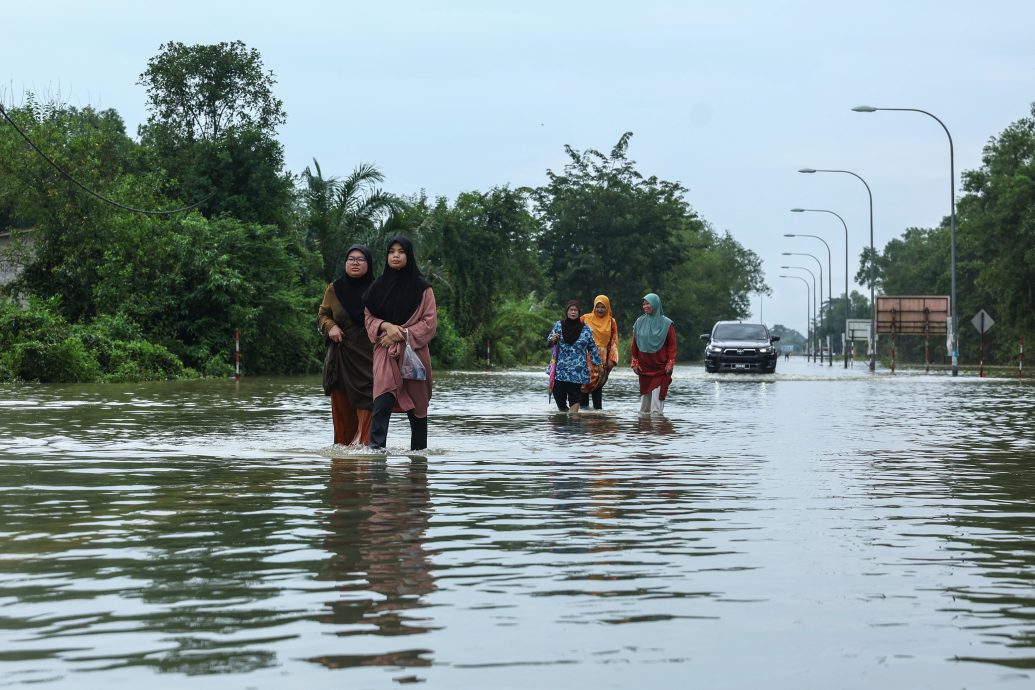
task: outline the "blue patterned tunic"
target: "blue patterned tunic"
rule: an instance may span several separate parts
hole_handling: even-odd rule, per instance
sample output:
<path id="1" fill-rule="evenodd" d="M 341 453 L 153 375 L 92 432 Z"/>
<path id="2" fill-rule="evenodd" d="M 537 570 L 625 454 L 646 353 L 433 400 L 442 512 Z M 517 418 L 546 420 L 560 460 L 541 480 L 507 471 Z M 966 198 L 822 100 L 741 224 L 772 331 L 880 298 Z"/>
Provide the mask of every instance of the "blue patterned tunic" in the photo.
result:
<path id="1" fill-rule="evenodd" d="M 593 363 L 597 365 L 601 364 L 599 352 L 593 337 L 592 331 L 588 325 L 583 325 L 583 329 L 575 343 L 570 345 L 561 337 L 558 343 L 558 349 L 557 366 L 555 380 L 584 384 L 590 383 L 590 377 L 587 353 L 589 353 Z M 553 334 L 561 335 L 561 322 L 557 321 L 547 339 L 548 346 Z"/>

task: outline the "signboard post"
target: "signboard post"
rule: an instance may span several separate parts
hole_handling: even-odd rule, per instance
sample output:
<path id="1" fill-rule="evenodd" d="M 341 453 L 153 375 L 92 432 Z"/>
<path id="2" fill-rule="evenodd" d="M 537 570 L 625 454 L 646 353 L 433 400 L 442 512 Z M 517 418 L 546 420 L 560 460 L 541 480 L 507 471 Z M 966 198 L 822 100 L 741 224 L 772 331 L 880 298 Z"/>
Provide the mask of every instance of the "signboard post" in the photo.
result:
<path id="1" fill-rule="evenodd" d="M 971 322 L 981 335 L 980 339 L 979 356 L 979 376 L 984 377 L 985 375 L 983 368 L 983 355 L 984 333 L 994 325 L 994 319 L 982 309 L 972 318 Z"/>

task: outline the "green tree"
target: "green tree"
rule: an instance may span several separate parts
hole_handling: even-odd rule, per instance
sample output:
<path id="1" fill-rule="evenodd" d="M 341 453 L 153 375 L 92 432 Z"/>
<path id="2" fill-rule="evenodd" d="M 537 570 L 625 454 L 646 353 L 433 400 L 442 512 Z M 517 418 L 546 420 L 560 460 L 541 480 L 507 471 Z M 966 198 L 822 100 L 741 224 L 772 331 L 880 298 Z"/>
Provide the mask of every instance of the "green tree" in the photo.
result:
<path id="1" fill-rule="evenodd" d="M 441 253 L 437 260 L 444 270 L 451 287 L 449 300 L 459 332 L 465 335 L 475 334 L 495 316 L 496 308 L 505 300 L 512 297 L 523 298 L 544 286 L 533 237 L 538 227 L 528 210 L 523 193 L 507 188 L 496 188 L 486 193 L 468 192 L 460 194 L 441 219 Z"/>
<path id="2" fill-rule="evenodd" d="M 880 285 L 887 295 L 946 295 L 950 294 L 949 271 L 949 230 L 946 224 L 936 229 L 908 228 L 900 238 L 893 239 L 887 243 L 878 262 L 880 266 Z"/>
<path id="3" fill-rule="evenodd" d="M 148 106 L 151 111 L 147 125 L 162 127 L 174 141 L 191 143 L 201 140 L 215 141 L 227 133 L 242 130 L 253 130 L 269 135 L 286 120 L 281 101 L 274 96 L 273 87 L 276 82 L 273 73 L 264 69 L 260 53 L 255 49 L 249 49 L 240 41 L 210 45 L 187 46 L 179 42 L 170 42 L 161 46 L 161 52 L 150 60 L 138 83 L 146 88 Z"/>
<path id="4" fill-rule="evenodd" d="M 283 147 L 275 137 L 275 128 L 287 120 L 280 100 L 273 95 L 274 75 L 264 69 L 259 52 L 238 42 L 188 46 L 170 41 L 149 62 L 138 83 L 146 88 L 149 119 L 138 131 L 152 164 L 167 172 L 170 195 L 190 204 L 206 198 L 200 209 L 208 217 L 226 213 L 244 221 L 287 227 L 293 183 L 283 169 Z"/>
<path id="5" fill-rule="evenodd" d="M 959 230 L 957 238 L 958 288 L 961 346 L 969 360 L 976 360 L 978 343 L 977 333 L 964 326 L 972 315 L 982 308 L 992 314 L 996 321 L 995 331 L 985 347 L 998 343 L 1000 347 L 999 362 L 1011 361 L 1016 355 L 1017 338 L 1025 335 L 1030 343 L 1035 336 L 1035 103 L 1029 115 L 1012 124 L 985 146 L 980 169 L 963 173 L 963 187 L 967 193 L 959 201 Z"/>
<path id="6" fill-rule="evenodd" d="M 670 267 L 686 259 L 688 250 L 682 232 L 686 220 L 695 216 L 683 197 L 686 191 L 680 184 L 643 176 L 626 156 L 632 132 L 625 132 L 607 156 L 591 148 L 581 153 L 565 145 L 569 161 L 561 174 L 547 170 L 548 184 L 533 191 L 536 213 L 542 228 L 539 243 L 543 264 L 554 285 L 554 297 L 560 304 L 572 297 L 587 301 L 606 287 L 615 312 L 620 321 L 636 317 L 644 293 L 659 290 Z"/>

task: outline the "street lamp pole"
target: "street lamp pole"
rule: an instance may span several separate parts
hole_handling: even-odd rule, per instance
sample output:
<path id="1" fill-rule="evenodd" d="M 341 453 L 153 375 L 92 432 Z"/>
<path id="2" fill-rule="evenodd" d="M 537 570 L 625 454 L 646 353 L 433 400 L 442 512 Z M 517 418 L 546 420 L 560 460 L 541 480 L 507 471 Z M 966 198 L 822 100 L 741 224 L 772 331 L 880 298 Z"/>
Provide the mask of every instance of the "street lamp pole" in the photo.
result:
<path id="1" fill-rule="evenodd" d="M 812 293 L 813 323 L 818 325 L 819 321 L 817 317 L 816 298 L 817 294 L 816 281 L 816 274 L 807 267 L 799 266 L 781 266 L 780 269 L 796 269 L 806 271 L 810 276 L 812 280 Z M 814 326 L 812 330 L 812 342 L 815 344 L 818 340 L 817 327 Z M 812 360 L 815 361 L 815 350 L 814 348 Z"/>
<path id="2" fill-rule="evenodd" d="M 821 335 L 823 328 L 823 321 L 822 317 L 823 305 L 823 272 L 822 265 L 819 259 L 813 255 L 807 253 L 787 252 L 781 252 L 785 256 L 807 256 L 817 262 L 819 274 L 818 287 L 818 294 L 817 325 L 815 331 L 815 339 L 818 347 L 820 363 L 823 363 L 824 359 Z"/>
<path id="3" fill-rule="evenodd" d="M 816 209 L 794 208 L 790 212 L 802 213 L 805 212 L 822 212 L 831 214 L 837 217 L 843 223 L 845 234 L 845 288 L 844 295 L 846 312 L 845 317 L 846 319 L 850 318 L 848 290 L 848 268 L 849 246 L 848 230 L 847 225 L 842 217 L 838 214 L 832 211 L 824 209 Z M 849 365 L 848 348 L 848 335 L 846 327 L 844 348 L 844 368 L 847 369 Z M 829 254 L 829 244 L 828 246 L 828 256 Z"/>
<path id="4" fill-rule="evenodd" d="M 827 317 L 825 322 L 828 330 L 831 326 L 831 312 L 832 290 L 831 280 L 832 274 L 830 247 L 824 239 L 815 235 L 797 234 L 785 234 L 784 237 L 808 237 L 817 239 L 823 243 L 827 250 L 828 256 L 827 279 L 828 284 L 827 301 Z M 822 267 L 820 262 L 820 306 L 819 308 L 821 320 L 823 312 L 822 273 Z M 832 346 L 828 357 L 829 365 L 832 366 L 833 357 Z M 821 356 L 820 361 L 823 362 L 822 355 L 823 350 L 822 343 L 822 326 L 821 328 L 820 342 L 821 344 Z M 809 254 L 804 254 L 816 259 L 819 264 L 819 259 Z M 793 255 L 790 253 L 784 253 L 788 255 Z"/>
<path id="5" fill-rule="evenodd" d="M 842 173 L 852 175 L 863 183 L 867 191 L 869 198 L 870 249 L 871 253 L 871 262 L 876 260 L 874 245 L 873 212 L 873 203 L 872 192 L 867 182 L 860 176 L 852 171 L 836 169 L 822 169 L 802 168 L 797 172 L 810 174 L 820 172 Z M 870 372 L 875 372 L 875 360 L 877 347 L 876 334 L 876 310 L 873 280 L 876 276 L 870 276 L 870 291 L 871 311 L 869 368 Z"/>
<path id="6" fill-rule="evenodd" d="M 943 121 L 933 114 L 925 110 L 913 108 L 890 108 L 866 106 L 857 106 L 851 109 L 856 112 L 892 111 L 913 112 L 925 114 L 939 123 L 948 137 L 950 153 L 950 242 L 951 324 L 950 339 L 952 376 L 958 376 L 958 325 L 957 321 L 956 226 L 954 155 L 953 141 L 950 133 Z"/>
<path id="7" fill-rule="evenodd" d="M 810 308 L 810 287 L 808 281 L 799 276 L 793 275 L 780 275 L 779 277 L 784 278 L 797 279 L 804 283 L 806 287 L 806 323 L 807 327 L 806 332 L 807 341 L 806 350 L 806 356 L 808 360 L 808 338 L 810 318 L 809 312 Z"/>

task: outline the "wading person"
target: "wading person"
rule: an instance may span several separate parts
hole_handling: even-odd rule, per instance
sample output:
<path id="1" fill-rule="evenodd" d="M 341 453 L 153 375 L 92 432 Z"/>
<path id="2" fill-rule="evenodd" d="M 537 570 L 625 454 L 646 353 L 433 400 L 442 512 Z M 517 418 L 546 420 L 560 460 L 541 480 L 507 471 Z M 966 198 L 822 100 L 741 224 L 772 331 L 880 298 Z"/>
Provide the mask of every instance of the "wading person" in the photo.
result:
<path id="1" fill-rule="evenodd" d="M 643 314 L 635 321 L 631 347 L 631 366 L 639 378 L 639 386 L 641 398 L 640 413 L 662 414 L 672 376 L 677 351 L 675 330 L 671 319 L 663 315 L 660 297 L 653 293 L 645 295 L 642 302 Z"/>
<path id="2" fill-rule="evenodd" d="M 591 380 L 589 384 L 582 386 L 581 405 L 587 407 L 591 396 L 594 409 L 602 409 L 602 392 L 611 371 L 618 363 L 618 326 L 612 315 L 610 301 L 605 295 L 599 295 L 595 298 L 592 311 L 582 316 L 582 321 L 591 329 L 602 364 L 600 367 L 590 367 Z"/>
<path id="3" fill-rule="evenodd" d="M 590 383 L 590 362 L 599 366 L 602 362 L 590 327 L 582 322 L 579 315 L 578 301 L 572 300 L 567 303 L 565 311 L 565 318 L 556 322 L 547 339 L 548 345 L 557 347 L 556 370 L 553 392 L 554 399 L 559 410 L 577 414 L 580 408 L 582 394 L 581 389 L 582 385 Z"/>
<path id="4" fill-rule="evenodd" d="M 370 447 L 376 449 L 385 448 L 391 412 L 396 411 L 405 412 L 409 419 L 411 435 L 410 450 L 420 450 L 427 447 L 428 407 L 432 394 L 432 372 L 428 345 L 435 335 L 437 327 L 436 300 L 430 284 L 419 271 L 410 239 L 401 235 L 389 239 L 385 270 L 363 295 L 366 312 L 365 325 L 369 340 L 374 344 L 373 367 L 373 408 Z M 403 378 L 403 361 L 408 342 L 425 370 L 425 379 Z"/>
<path id="5" fill-rule="evenodd" d="M 373 348 L 366 333 L 363 295 L 373 282 L 371 253 L 365 245 L 355 244 L 347 249 L 343 276 L 328 285 L 318 312 L 318 329 L 329 341 L 325 363 L 323 384 L 325 393 L 330 396 L 334 443 L 342 445 L 368 445 L 370 440 L 373 376 Z"/>

